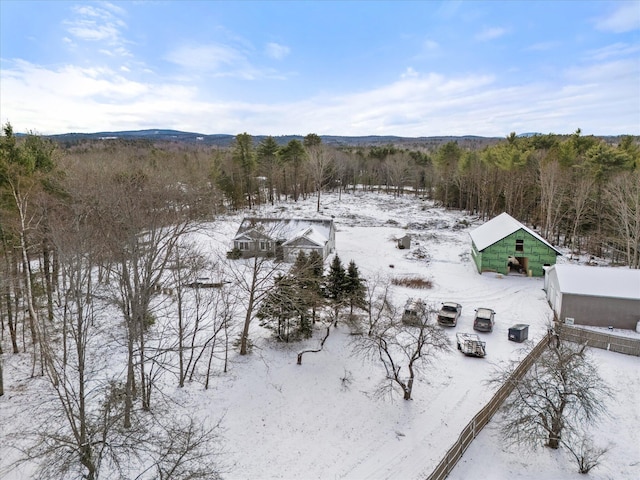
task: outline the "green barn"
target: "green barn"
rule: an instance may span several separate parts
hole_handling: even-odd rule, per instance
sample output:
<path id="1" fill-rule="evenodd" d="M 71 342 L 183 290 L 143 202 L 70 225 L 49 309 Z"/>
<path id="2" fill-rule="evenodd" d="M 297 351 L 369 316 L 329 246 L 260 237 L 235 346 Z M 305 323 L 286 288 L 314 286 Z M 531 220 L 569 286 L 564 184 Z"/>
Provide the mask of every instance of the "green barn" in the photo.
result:
<path id="1" fill-rule="evenodd" d="M 472 243 L 472 256 L 479 273 L 487 271 L 505 274 L 517 274 L 533 276 L 544 276 L 543 267 L 554 265 L 556 261 L 556 256 L 561 254 L 557 249 L 535 232 L 522 224 L 506 213 L 503 213 L 470 232 Z"/>

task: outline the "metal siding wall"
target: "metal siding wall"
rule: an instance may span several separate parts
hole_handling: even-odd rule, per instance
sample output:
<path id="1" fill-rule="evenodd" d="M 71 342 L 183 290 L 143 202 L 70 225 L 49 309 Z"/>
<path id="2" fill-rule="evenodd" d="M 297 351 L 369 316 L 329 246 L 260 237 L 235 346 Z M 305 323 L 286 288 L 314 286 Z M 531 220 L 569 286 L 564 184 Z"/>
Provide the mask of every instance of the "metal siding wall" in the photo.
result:
<path id="1" fill-rule="evenodd" d="M 640 320 L 640 300 L 622 299 L 564 294 L 562 302 L 562 316 L 559 321 L 564 322 L 566 317 L 574 318 L 575 324 L 592 326 L 621 328 L 635 330 L 637 322 Z"/>

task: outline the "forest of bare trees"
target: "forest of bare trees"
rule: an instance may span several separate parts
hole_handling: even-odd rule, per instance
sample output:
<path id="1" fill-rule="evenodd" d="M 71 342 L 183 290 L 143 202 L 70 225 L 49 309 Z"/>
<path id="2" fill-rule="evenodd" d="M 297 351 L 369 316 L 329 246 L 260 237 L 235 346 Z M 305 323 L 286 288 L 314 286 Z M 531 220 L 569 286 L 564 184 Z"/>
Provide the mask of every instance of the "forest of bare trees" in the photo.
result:
<path id="1" fill-rule="evenodd" d="M 98 479 L 101 465 L 109 462 L 109 471 L 119 470 L 123 477 L 174 478 L 165 473 L 189 469 L 197 474 L 189 478 L 214 478 L 219 474 L 215 462 L 201 461 L 214 453 L 215 431 L 197 428 L 192 420 L 184 425 L 150 425 L 148 412 L 166 407 L 158 382 L 169 374 L 178 386 L 197 380 L 207 389 L 215 364 L 223 368 L 235 332 L 231 321 L 238 300 L 225 288 L 206 290 L 184 288 L 189 278 L 207 276 L 219 266 L 184 241 L 204 222 L 223 221 L 225 213 L 314 196 L 318 211 L 322 211 L 322 192 L 363 189 L 395 195 L 413 195 L 487 219 L 505 211 L 572 253 L 604 257 L 608 262 L 640 268 L 640 148 L 637 137 L 618 137 L 614 143 L 576 132 L 570 136 L 544 135 L 522 138 L 513 134 L 497 144 L 469 150 L 452 141 L 437 147 L 407 149 L 391 146 L 332 147 L 315 134 L 280 145 L 270 136 L 256 144 L 248 133 L 239 134 L 230 149 L 177 143 L 114 140 L 84 141 L 64 146 L 37 135 L 16 136 L 8 123 L 0 139 L 0 282 L 1 355 L 29 353 L 31 376 L 46 377 L 58 406 L 48 435 L 36 430 L 33 456 L 51 458 L 47 468 L 60 472 L 75 468 L 87 478 Z M 117 379 L 95 373 L 104 371 L 104 345 L 94 339 L 106 330 L 122 353 L 123 375 Z M 179 321 L 172 335 L 164 336 L 150 328 L 169 310 Z M 117 461 L 124 455 L 138 459 L 138 465 L 154 465 L 153 473 L 127 472 Z M 152 440 L 151 428 L 173 438 L 170 452 Z M 247 332 L 239 337 L 246 354 Z M 207 469 L 190 468 L 191 463 L 211 466 Z M 4 392 L 0 369 L 0 396 Z"/>

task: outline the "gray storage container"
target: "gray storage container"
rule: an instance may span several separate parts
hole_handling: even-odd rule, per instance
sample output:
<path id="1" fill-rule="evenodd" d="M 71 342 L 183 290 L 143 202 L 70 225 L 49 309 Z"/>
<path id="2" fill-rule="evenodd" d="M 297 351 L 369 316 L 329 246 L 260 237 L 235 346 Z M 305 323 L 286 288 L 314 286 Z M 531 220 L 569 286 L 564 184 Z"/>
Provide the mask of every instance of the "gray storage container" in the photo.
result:
<path id="1" fill-rule="evenodd" d="M 528 332 L 529 324 L 516 324 L 509 328 L 508 333 L 508 340 L 513 341 L 520 343 L 525 341 L 528 337 Z"/>

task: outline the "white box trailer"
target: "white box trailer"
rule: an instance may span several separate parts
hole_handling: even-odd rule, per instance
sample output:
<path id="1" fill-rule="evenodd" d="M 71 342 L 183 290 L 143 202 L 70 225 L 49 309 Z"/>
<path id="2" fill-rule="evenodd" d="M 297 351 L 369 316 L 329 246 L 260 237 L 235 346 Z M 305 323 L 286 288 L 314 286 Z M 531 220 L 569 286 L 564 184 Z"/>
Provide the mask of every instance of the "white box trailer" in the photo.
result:
<path id="1" fill-rule="evenodd" d="M 463 353 L 468 356 L 480 357 L 484 357 L 486 354 L 486 342 L 481 341 L 477 334 L 465 333 L 456 333 L 457 344 L 457 348 Z"/>

